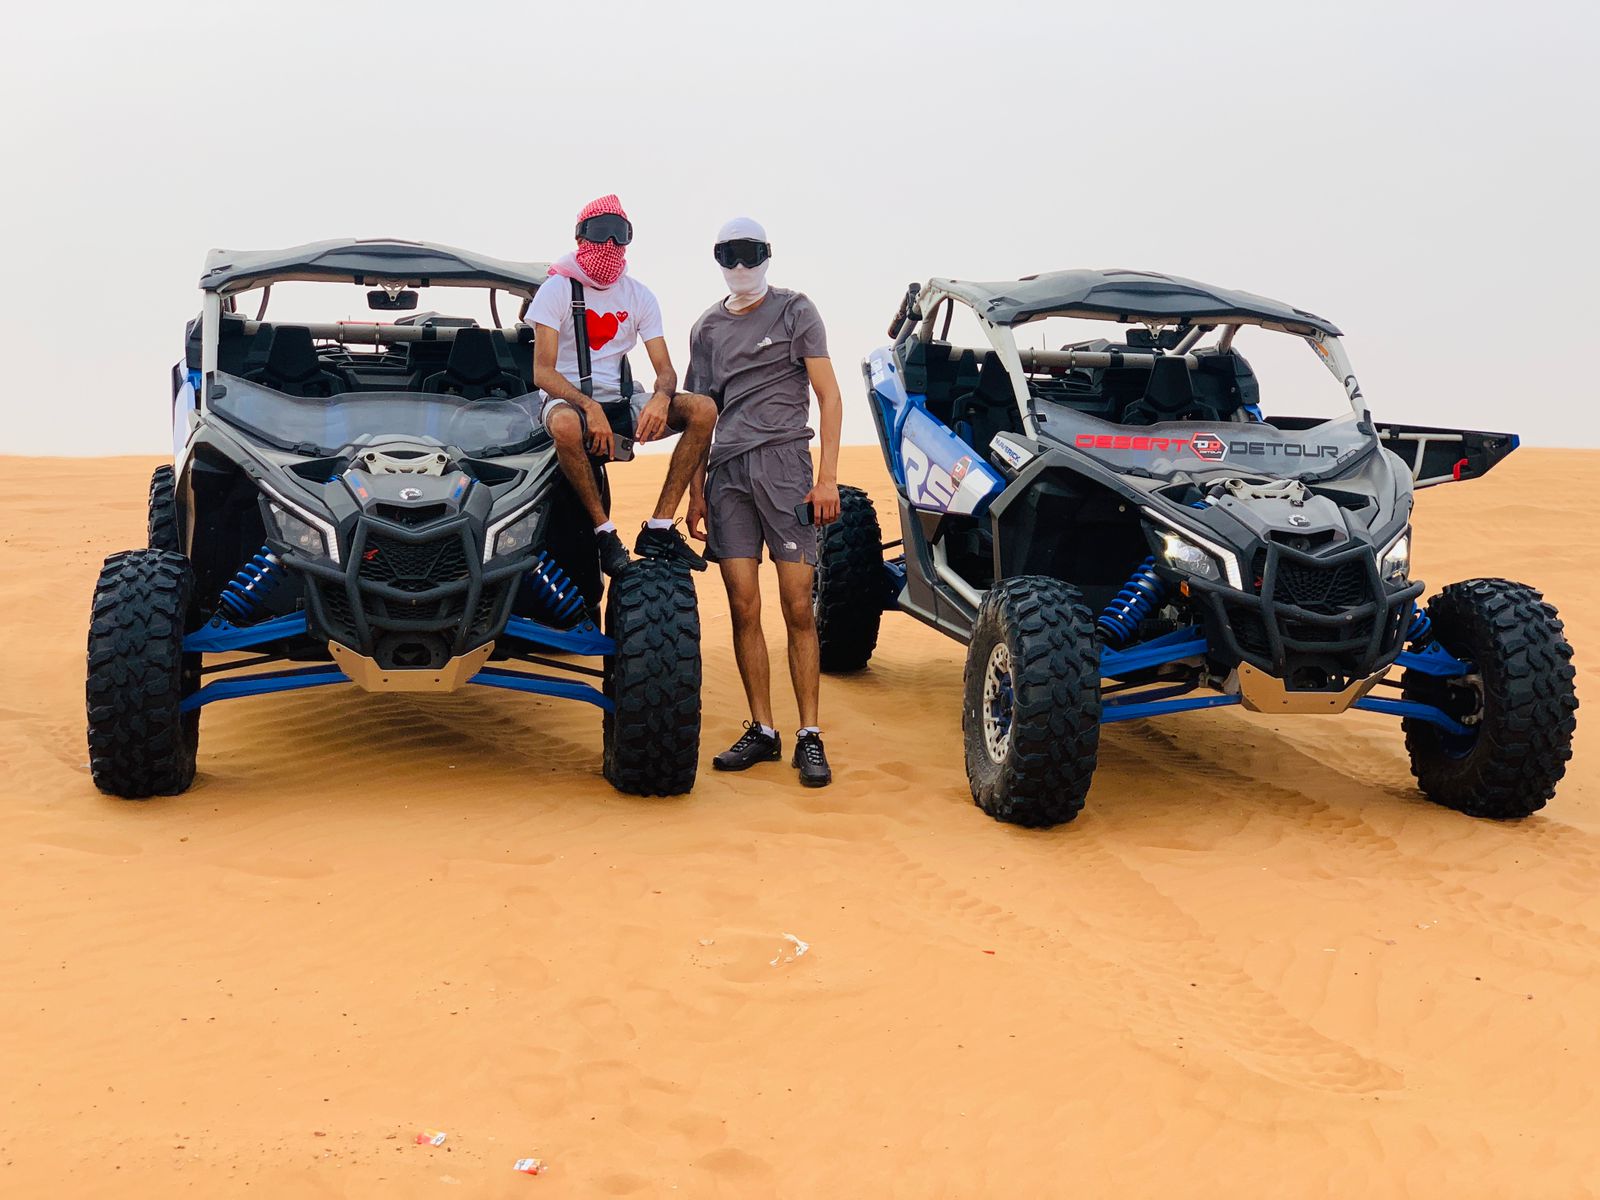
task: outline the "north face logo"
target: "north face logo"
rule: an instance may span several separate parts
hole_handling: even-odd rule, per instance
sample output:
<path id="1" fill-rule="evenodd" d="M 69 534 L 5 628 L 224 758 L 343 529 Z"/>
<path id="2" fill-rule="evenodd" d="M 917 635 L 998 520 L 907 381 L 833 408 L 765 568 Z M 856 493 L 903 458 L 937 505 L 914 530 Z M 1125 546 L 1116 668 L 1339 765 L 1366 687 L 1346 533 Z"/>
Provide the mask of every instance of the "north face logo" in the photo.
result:
<path id="1" fill-rule="evenodd" d="M 1190 446 L 1196 455 L 1205 460 L 1214 462 L 1222 460 L 1227 450 L 1227 445 L 1219 436 L 1209 433 L 1198 433 L 1191 439 Z"/>

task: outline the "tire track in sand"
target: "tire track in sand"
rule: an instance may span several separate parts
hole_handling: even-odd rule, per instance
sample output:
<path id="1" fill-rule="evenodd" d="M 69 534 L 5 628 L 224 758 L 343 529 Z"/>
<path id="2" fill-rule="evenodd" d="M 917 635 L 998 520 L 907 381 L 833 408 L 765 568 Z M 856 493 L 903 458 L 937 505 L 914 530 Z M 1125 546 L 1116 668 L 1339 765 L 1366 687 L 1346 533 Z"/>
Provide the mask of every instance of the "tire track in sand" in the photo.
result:
<path id="1" fill-rule="evenodd" d="M 1359 1094 L 1400 1088 L 1401 1072 L 1311 1028 L 1211 945 L 1206 930 L 1117 856 L 1087 840 L 1071 846 L 1064 866 L 1081 885 L 1077 893 L 1094 899 L 1094 908 L 1073 907 L 1070 919 L 1093 930 L 1097 941 L 1116 943 L 1103 952 L 1064 929 L 1050 930 L 973 894 L 892 844 L 878 848 L 878 864 L 906 881 L 891 893 L 916 897 L 906 914 L 950 934 L 940 916 L 951 916 L 967 932 L 955 936 L 964 945 L 983 949 L 1000 936 L 1058 950 L 1060 959 L 1040 966 L 1056 982 L 1079 991 L 1083 1002 L 1102 1015 L 1118 1014 L 1120 1026 L 1144 1047 L 1177 1063 L 1183 1060 L 1173 1043 L 1181 1037 L 1191 1046 L 1212 1044 L 1255 1073 L 1277 1081 L 1322 1091 Z"/>
<path id="2" fill-rule="evenodd" d="M 1506 946 L 1524 950 L 1529 943 L 1578 959 L 1571 969 L 1587 973 L 1600 959 L 1600 930 L 1509 900 L 1492 897 L 1469 885 L 1439 876 L 1433 859 L 1406 853 L 1395 841 L 1372 827 L 1354 811 L 1358 799 L 1348 794 L 1361 785 L 1346 775 L 1341 788 L 1326 764 L 1311 758 L 1301 746 L 1275 733 L 1271 757 L 1281 767 L 1286 760 L 1307 761 L 1334 804 L 1303 790 L 1235 768 L 1177 741 L 1169 731 L 1149 725 L 1125 731 L 1110 748 L 1146 760 L 1148 773 L 1202 777 L 1253 793 L 1252 813 L 1275 824 L 1280 835 L 1313 842 L 1325 875 L 1354 880 L 1366 875 L 1383 881 L 1389 908 L 1394 911 L 1392 888 L 1410 889 L 1435 910 L 1468 919 L 1487 930 L 1506 935 Z M 1581 876 L 1600 877 L 1600 843 L 1583 831 L 1535 818 L 1537 825 L 1498 825 L 1522 847 L 1533 846 Z M 1171 796 L 1173 805 L 1193 800 L 1176 791 L 1152 789 L 1153 794 Z M 1351 799 L 1348 809 L 1336 806 L 1341 796 Z M 1417 805 L 1430 804 L 1417 792 Z M 1448 869 L 1465 870 L 1461 865 L 1446 863 Z"/>

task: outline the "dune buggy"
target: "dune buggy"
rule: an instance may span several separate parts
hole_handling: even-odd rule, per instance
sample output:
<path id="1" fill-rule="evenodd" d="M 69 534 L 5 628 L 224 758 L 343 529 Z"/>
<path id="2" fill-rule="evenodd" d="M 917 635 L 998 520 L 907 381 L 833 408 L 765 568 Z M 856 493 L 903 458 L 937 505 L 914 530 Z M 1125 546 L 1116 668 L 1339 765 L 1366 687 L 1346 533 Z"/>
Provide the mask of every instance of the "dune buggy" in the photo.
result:
<path id="1" fill-rule="evenodd" d="M 546 276 L 545 264 L 508 262 L 438 245 L 379 240 L 320 243 L 272 252 L 211 252 L 201 280 L 203 312 L 189 327 L 185 359 L 172 370 L 175 464 L 156 468 L 149 491 L 148 547 L 109 556 L 97 581 L 88 646 L 87 713 L 91 771 L 99 789 L 125 798 L 182 792 L 195 778 L 200 711 L 218 700 L 342 684 L 373 691 L 446 692 L 471 684 L 588 702 L 603 711 L 604 774 L 621 791 L 648 794 L 684 793 L 695 781 L 700 723 L 699 623 L 694 587 L 681 568 L 639 560 L 602 595 L 593 535 L 561 475 L 531 392 L 531 329 L 517 321 L 501 325 L 502 295 L 525 304 Z M 309 283 L 318 297 L 360 286 L 368 308 L 402 315 L 392 322 L 268 320 L 271 289 Z M 488 299 L 490 321 L 417 311 L 419 288 Z M 245 293 L 255 293 L 253 316 L 239 310 Z"/>
<path id="2" fill-rule="evenodd" d="M 1477 816 L 1521 817 L 1545 805 L 1569 760 L 1577 705 L 1570 649 L 1555 611 L 1532 587 L 1494 578 L 1452 583 L 1419 608 L 1424 583 L 1410 577 L 1413 489 L 1482 475 L 1518 445 L 1515 435 L 1373 423 L 1335 326 L 1316 315 L 1258 296 L 1145 272 L 1072 270 L 989 284 L 940 279 L 909 288 L 889 332 L 894 341 L 864 362 L 871 409 L 898 496 L 903 552 L 885 562 L 876 514 L 864 491 L 845 489 L 842 518 L 825 530 L 814 599 L 825 670 L 857 670 L 870 660 L 884 609 L 898 607 L 967 645 L 963 715 L 966 768 L 974 800 L 995 818 L 1038 827 L 1070 820 L 1083 807 L 1105 723 L 1235 704 L 1268 713 L 1338 713 L 1353 708 L 1401 717 L 1412 770 L 1429 799 Z M 1258 377 L 1235 344 L 1242 329 L 1302 338 L 1345 391 L 1350 411 L 1332 419 L 1263 415 Z M 1054 316 L 1125 326 L 1121 333 L 1043 351 L 1018 348 L 1016 328 Z M 952 346 L 947 333 L 954 305 L 969 306 L 987 345 Z"/>

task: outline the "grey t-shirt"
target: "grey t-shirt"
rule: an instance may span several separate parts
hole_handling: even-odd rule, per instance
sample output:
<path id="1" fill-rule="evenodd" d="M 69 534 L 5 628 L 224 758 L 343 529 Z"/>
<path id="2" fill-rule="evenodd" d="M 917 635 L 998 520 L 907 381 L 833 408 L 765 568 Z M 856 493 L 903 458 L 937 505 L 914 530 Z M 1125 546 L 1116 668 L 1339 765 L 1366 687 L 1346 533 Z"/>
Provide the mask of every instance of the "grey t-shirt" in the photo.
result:
<path id="1" fill-rule="evenodd" d="M 712 396 L 720 410 L 708 464 L 713 466 L 757 448 L 791 442 L 809 442 L 814 435 L 808 424 L 810 393 L 805 358 L 828 356 L 825 329 L 813 303 L 802 293 L 773 286 L 755 309 L 731 314 L 720 300 L 696 321 L 690 337 L 690 355 L 684 385 L 687 390 Z"/>

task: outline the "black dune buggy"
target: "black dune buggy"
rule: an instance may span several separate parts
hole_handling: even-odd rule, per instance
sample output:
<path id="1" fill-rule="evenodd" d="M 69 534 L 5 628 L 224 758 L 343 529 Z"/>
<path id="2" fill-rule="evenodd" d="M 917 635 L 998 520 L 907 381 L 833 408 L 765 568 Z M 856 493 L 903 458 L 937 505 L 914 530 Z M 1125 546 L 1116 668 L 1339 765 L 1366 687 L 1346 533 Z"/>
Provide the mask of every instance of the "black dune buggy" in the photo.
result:
<path id="1" fill-rule="evenodd" d="M 904 552 L 886 563 L 875 511 L 863 491 L 844 488 L 841 519 L 825 529 L 814 600 L 825 670 L 860 669 L 876 647 L 881 611 L 896 606 L 968 645 L 963 713 L 966 769 L 975 801 L 995 818 L 1038 827 L 1070 820 L 1083 807 L 1104 723 L 1233 704 L 1268 713 L 1337 713 L 1354 708 L 1400 716 L 1413 771 L 1428 798 L 1478 817 L 1522 817 L 1545 805 L 1569 760 L 1577 707 L 1571 651 L 1556 612 L 1531 586 L 1493 578 L 1451 583 L 1418 608 L 1425 584 L 1410 577 L 1413 488 L 1480 476 L 1518 445 L 1513 435 L 1373 423 L 1333 324 L 1270 299 L 1146 272 L 1071 270 L 988 284 L 939 279 L 909 289 L 889 332 L 894 341 L 864 363 L 871 408 L 898 495 Z M 1242 329 L 1303 338 L 1346 392 L 1351 411 L 1333 420 L 1262 414 L 1257 376 L 1235 345 Z M 1018 348 L 1014 328 L 1049 317 L 1088 318 L 1127 327 L 1119 334 L 1047 351 Z M 988 344 L 964 348 L 947 341 L 953 305 L 969 305 Z"/>
<path id="2" fill-rule="evenodd" d="M 619 790 L 644 794 L 685 793 L 696 777 L 700 723 L 699 619 L 693 583 L 675 564 L 641 559 L 606 590 L 602 633 L 598 561 L 592 531 L 560 473 L 532 395 L 531 329 L 517 322 L 501 328 L 500 294 L 527 301 L 546 277 L 545 264 L 501 261 L 443 246 L 380 240 L 320 243 L 274 252 L 211 252 L 201 282 L 204 309 L 189 329 L 185 361 L 173 368 L 175 465 L 156 469 L 149 494 L 149 548 L 110 555 L 97 582 L 88 647 L 87 710 L 91 773 L 101 791 L 132 798 L 181 792 L 194 780 L 201 709 L 219 700 L 343 683 L 373 691 L 442 692 L 473 684 L 583 701 L 604 711 L 604 774 Z M 405 314 L 391 323 L 268 321 L 272 286 L 306 282 L 363 287 L 370 309 Z M 416 312 L 419 288 L 472 288 L 488 298 L 491 321 Z M 254 316 L 240 312 L 239 299 L 256 292 Z"/>

